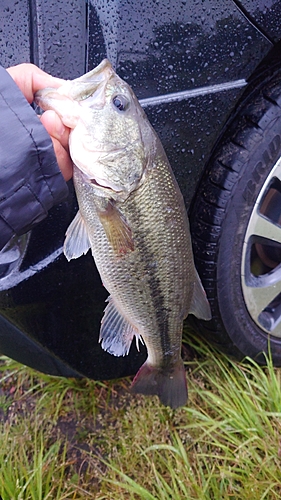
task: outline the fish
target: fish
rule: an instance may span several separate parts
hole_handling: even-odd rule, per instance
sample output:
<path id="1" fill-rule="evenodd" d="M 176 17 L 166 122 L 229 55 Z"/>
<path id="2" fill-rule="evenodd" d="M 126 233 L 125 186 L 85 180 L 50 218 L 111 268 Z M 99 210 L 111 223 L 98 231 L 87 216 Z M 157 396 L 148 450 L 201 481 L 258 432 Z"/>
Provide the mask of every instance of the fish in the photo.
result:
<path id="1" fill-rule="evenodd" d="M 188 397 L 186 374 L 181 354 L 183 323 L 189 313 L 208 321 L 211 317 L 210 306 L 194 263 L 188 217 L 183 197 L 160 140 L 130 86 L 116 74 L 109 60 L 105 59 L 93 70 L 78 78 L 67 81 L 57 89 L 44 89 L 37 92 L 35 101 L 44 110 L 53 109 L 60 117 L 65 126 L 70 128 L 69 145 L 70 155 L 73 161 L 73 178 L 79 209 L 75 217 L 68 227 L 64 244 L 64 254 L 69 261 L 87 253 L 90 249 L 103 284 L 109 293 L 101 323 L 99 341 L 104 350 L 115 356 L 124 356 L 128 354 L 134 337 L 138 348 L 140 342 L 146 344 L 147 358 L 133 379 L 131 389 L 133 393 L 158 396 L 161 403 L 174 409 L 185 405 Z"/>

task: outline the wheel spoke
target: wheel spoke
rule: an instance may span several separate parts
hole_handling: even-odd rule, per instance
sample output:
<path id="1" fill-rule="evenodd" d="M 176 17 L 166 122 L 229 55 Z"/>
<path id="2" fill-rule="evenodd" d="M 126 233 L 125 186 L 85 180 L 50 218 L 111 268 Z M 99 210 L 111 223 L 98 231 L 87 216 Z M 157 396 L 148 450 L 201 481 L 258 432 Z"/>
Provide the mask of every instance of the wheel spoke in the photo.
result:
<path id="1" fill-rule="evenodd" d="M 265 285 L 259 287 L 249 286 L 245 286 L 247 290 L 247 294 L 248 300 L 252 303 L 251 312 L 252 316 L 257 320 L 259 316 L 264 310 L 281 292 L 281 281 L 276 280 L 276 281 L 273 285 L 272 280 L 256 280 L 259 281 L 266 281 Z M 280 280 L 280 272 L 279 275 Z"/>
<path id="2" fill-rule="evenodd" d="M 253 213 L 251 224 L 251 235 L 250 234 L 247 236 L 257 236 L 267 240 L 270 240 L 281 244 L 281 227 L 277 224 L 271 221 L 267 218 L 262 215 L 260 215 L 258 211 Z"/>
<path id="3" fill-rule="evenodd" d="M 278 337 L 280 337 L 280 323 L 281 317 L 280 317 L 281 315 L 279 315 L 279 321 L 274 322 L 272 325 L 270 332 L 271 335 Z"/>

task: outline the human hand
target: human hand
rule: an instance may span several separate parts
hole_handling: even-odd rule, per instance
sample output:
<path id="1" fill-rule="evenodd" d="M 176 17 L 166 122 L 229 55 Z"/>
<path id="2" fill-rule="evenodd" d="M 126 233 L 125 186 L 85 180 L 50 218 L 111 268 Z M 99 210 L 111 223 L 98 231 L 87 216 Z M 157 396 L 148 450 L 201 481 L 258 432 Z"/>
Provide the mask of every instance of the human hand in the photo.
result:
<path id="1" fill-rule="evenodd" d="M 72 177 L 73 169 L 73 164 L 69 154 L 69 149 L 68 144 L 70 128 L 65 127 L 58 115 L 52 110 L 46 110 L 40 118 L 42 123 L 51 137 L 58 165 L 66 181 L 67 181 Z"/>
<path id="2" fill-rule="evenodd" d="M 31 103 L 34 99 L 34 94 L 39 90 L 48 87 L 57 88 L 63 84 L 64 80 L 53 77 L 32 64 L 24 63 L 7 69 L 8 72 L 18 86 L 29 103 Z M 51 137 L 58 164 L 61 171 L 66 181 L 72 177 L 72 161 L 69 155 L 68 142 L 70 130 L 66 127 L 64 125 L 57 114 L 53 111 L 49 110 L 44 113 L 40 118 L 42 123 Z"/>

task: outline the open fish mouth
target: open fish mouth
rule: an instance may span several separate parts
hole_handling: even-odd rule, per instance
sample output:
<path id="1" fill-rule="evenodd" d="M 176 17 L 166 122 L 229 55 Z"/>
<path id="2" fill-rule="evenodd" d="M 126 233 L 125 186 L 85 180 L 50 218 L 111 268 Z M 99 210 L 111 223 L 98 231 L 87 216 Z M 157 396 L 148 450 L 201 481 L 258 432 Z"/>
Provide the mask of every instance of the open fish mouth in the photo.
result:
<path id="1" fill-rule="evenodd" d="M 107 82 L 108 80 L 114 73 L 111 63 L 105 58 L 100 64 L 91 71 L 80 77 L 76 79 L 71 81 L 67 81 L 63 86 L 58 89 L 58 92 L 62 95 L 66 95 L 71 99 L 79 101 L 83 101 L 93 95 L 99 88 L 101 86 Z"/>
<path id="2" fill-rule="evenodd" d="M 74 101 L 80 101 L 82 105 L 85 100 L 91 97 L 96 98 L 99 102 L 98 94 L 102 93 L 104 85 L 106 84 L 112 75 L 114 75 L 114 71 L 110 62 L 105 58 L 100 64 L 91 71 L 74 80 L 67 80 L 62 86 L 57 89 L 51 88 L 46 88 L 36 92 L 35 99 L 36 104 L 44 110 L 53 108 L 49 103 L 51 98 L 57 101 L 63 97 L 64 95 L 66 99 L 70 99 Z"/>

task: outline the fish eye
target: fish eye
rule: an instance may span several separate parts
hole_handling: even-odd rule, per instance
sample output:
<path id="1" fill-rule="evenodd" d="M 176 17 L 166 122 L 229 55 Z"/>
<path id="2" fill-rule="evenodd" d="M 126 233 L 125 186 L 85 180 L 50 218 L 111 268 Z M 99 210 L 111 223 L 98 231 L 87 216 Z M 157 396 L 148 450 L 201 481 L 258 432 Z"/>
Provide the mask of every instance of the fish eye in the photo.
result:
<path id="1" fill-rule="evenodd" d="M 112 101 L 114 106 L 120 111 L 122 112 L 127 110 L 129 106 L 129 100 L 123 95 L 116 95 L 113 99 Z"/>

